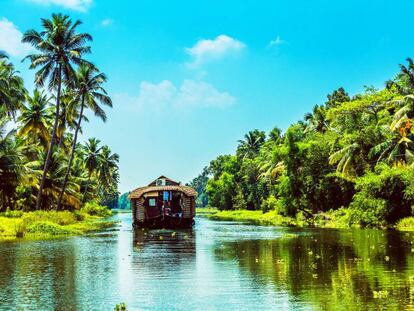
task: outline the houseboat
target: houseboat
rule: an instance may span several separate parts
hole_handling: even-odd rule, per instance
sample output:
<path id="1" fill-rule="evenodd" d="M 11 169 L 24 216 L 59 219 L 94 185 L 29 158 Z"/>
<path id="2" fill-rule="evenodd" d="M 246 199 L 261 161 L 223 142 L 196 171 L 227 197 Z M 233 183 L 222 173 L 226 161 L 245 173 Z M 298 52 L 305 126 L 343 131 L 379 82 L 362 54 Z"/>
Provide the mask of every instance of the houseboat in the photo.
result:
<path id="1" fill-rule="evenodd" d="M 148 186 L 137 188 L 129 193 L 129 198 L 131 201 L 131 207 L 133 215 L 133 224 L 134 228 L 189 228 L 194 225 L 195 207 L 195 200 L 197 193 L 193 188 L 183 185 L 164 176 L 163 175 L 151 182 Z"/>

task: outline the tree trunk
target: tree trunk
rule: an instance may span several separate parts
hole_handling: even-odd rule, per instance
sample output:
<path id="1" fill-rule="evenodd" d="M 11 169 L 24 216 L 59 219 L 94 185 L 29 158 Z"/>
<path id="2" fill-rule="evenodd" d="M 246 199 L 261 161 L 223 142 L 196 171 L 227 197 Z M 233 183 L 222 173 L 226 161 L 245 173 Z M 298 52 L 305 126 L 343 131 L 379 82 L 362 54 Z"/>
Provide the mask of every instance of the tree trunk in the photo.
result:
<path id="1" fill-rule="evenodd" d="M 89 175 L 88 173 L 88 178 L 86 186 L 83 194 L 82 203 L 84 203 L 86 195 L 90 181 L 92 173 L 90 173 Z"/>
<path id="2" fill-rule="evenodd" d="M 36 203 L 36 210 L 39 210 L 41 205 L 42 198 L 42 194 L 46 179 L 47 171 L 49 167 L 53 152 L 53 148 L 55 143 L 55 139 L 59 118 L 60 101 L 61 87 L 61 82 L 62 68 L 61 64 L 59 64 L 58 73 L 58 85 L 56 103 L 55 119 L 53 128 L 51 138 L 47 155 L 45 162 L 43 171 L 42 178 Z"/>
<path id="3" fill-rule="evenodd" d="M 63 196 L 66 189 L 67 182 L 70 174 L 71 167 L 75 152 L 76 148 L 77 139 L 78 133 L 80 128 L 83 115 L 84 103 L 84 95 L 82 95 L 81 108 L 78 121 L 73 140 L 71 154 L 68 162 L 68 166 L 66 172 L 62 186 L 62 188 L 59 195 L 57 207 L 57 210 L 60 210 Z"/>

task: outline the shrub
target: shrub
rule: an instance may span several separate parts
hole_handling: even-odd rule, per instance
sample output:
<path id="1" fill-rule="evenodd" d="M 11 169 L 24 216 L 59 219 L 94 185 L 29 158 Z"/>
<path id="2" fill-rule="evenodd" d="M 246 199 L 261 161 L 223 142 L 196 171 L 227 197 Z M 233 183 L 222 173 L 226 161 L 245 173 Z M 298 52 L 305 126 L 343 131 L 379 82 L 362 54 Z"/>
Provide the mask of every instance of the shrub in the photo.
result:
<path id="1" fill-rule="evenodd" d="M 27 231 L 27 229 L 26 222 L 23 220 L 16 222 L 14 227 L 15 235 L 18 238 L 23 238 L 25 235 Z"/>
<path id="2" fill-rule="evenodd" d="M 405 231 L 414 231 L 414 217 L 407 217 L 402 219 L 397 223 L 396 227 L 398 230 Z"/>
<path id="3" fill-rule="evenodd" d="M 65 235 L 77 233 L 75 231 L 68 228 L 66 228 L 58 224 L 48 221 L 36 221 L 28 226 L 27 231 L 31 233 L 38 234 L 62 235 Z"/>
<path id="4" fill-rule="evenodd" d="M 125 303 L 121 303 L 117 304 L 114 310 L 117 311 L 126 311 L 127 309 L 127 307 Z"/>
<path id="5" fill-rule="evenodd" d="M 271 194 L 268 198 L 263 201 L 262 206 L 262 210 L 263 212 L 267 212 L 271 210 L 276 210 L 276 209 L 278 205 L 278 200 L 272 195 Z"/>
<path id="6" fill-rule="evenodd" d="M 374 198 L 370 197 L 366 197 L 366 193 L 359 193 L 355 195 L 350 207 L 350 221 L 352 224 L 356 224 L 360 225 L 364 227 L 369 227 L 386 226 L 387 224 L 386 217 L 387 219 L 387 207 L 386 209 L 387 202 L 383 199 Z"/>
<path id="7" fill-rule="evenodd" d="M 68 211 L 36 211 L 34 212 L 30 212 L 23 215 L 23 219 L 29 223 L 33 223 L 39 221 L 46 221 L 54 223 L 60 225 L 67 225 L 75 223 L 77 220 L 75 214 Z"/>
<path id="8" fill-rule="evenodd" d="M 85 219 L 84 213 L 83 215 L 80 211 L 76 210 L 73 213 L 74 216 L 77 221 L 81 221 Z"/>
<path id="9" fill-rule="evenodd" d="M 19 211 L 15 210 L 11 211 L 10 209 L 7 209 L 5 213 L 2 216 L 9 218 L 19 218 L 23 215 L 23 211 Z"/>
<path id="10" fill-rule="evenodd" d="M 356 180 L 356 187 L 357 193 L 354 197 L 350 205 L 351 211 L 351 222 L 359 224 L 363 226 L 385 226 L 390 224 L 394 224 L 400 219 L 411 215 L 412 211 L 411 208 L 414 202 L 414 172 L 413 168 L 407 167 L 390 167 L 384 164 L 381 164 L 376 167 L 375 172 L 370 172 Z"/>
<path id="11" fill-rule="evenodd" d="M 89 202 L 85 204 L 85 206 L 81 209 L 81 213 L 87 214 L 92 216 L 107 217 L 111 216 L 112 215 L 112 211 L 105 206 L 102 206 L 100 205 L 95 202 Z"/>

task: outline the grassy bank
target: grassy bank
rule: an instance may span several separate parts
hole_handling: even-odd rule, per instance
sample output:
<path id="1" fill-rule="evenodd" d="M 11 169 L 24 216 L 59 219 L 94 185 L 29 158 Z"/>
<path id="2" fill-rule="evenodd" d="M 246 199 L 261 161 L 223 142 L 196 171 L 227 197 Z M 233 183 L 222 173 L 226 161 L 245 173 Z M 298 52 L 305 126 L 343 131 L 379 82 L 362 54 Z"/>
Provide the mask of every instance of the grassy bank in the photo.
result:
<path id="1" fill-rule="evenodd" d="M 250 222 L 261 225 L 280 226 L 309 227 L 311 226 L 325 228 L 344 228 L 359 227 L 354 225 L 350 225 L 349 216 L 346 209 L 341 209 L 324 213 L 320 213 L 313 216 L 313 218 L 307 219 L 299 212 L 296 218 L 279 215 L 276 211 L 271 211 L 264 213 L 262 211 L 240 210 L 233 210 L 219 211 L 218 209 L 210 208 L 197 208 L 197 215 L 200 216 L 215 220 L 230 221 L 239 221 Z M 401 220 L 392 228 L 402 231 L 414 231 L 414 217 L 409 217 Z"/>
<path id="2" fill-rule="evenodd" d="M 59 236 L 78 235 L 93 231 L 95 231 L 112 226 L 115 222 L 105 219 L 112 215 L 111 211 L 104 207 L 91 203 L 87 203 L 84 208 L 79 211 L 72 212 L 66 211 L 36 211 L 32 212 L 10 211 L 0 214 L 0 240 L 11 240 L 19 238 L 46 238 Z"/>

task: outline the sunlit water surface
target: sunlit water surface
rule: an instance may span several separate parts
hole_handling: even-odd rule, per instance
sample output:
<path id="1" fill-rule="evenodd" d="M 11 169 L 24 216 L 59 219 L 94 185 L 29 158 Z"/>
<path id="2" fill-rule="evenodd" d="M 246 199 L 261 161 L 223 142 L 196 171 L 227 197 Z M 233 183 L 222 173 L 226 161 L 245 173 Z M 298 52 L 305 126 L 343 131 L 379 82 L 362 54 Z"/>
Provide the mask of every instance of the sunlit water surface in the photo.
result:
<path id="1" fill-rule="evenodd" d="M 164 230 L 133 232 L 129 213 L 113 216 L 122 222 L 115 230 L 83 236 L 42 241 L 0 242 L 0 310 L 112 310 L 117 303 L 125 302 L 130 310 L 383 310 L 414 310 L 414 238 L 413 234 L 372 230 L 295 229 L 287 228 L 263 227 L 232 222 L 217 222 L 199 218 L 194 229 L 180 231 Z"/>

